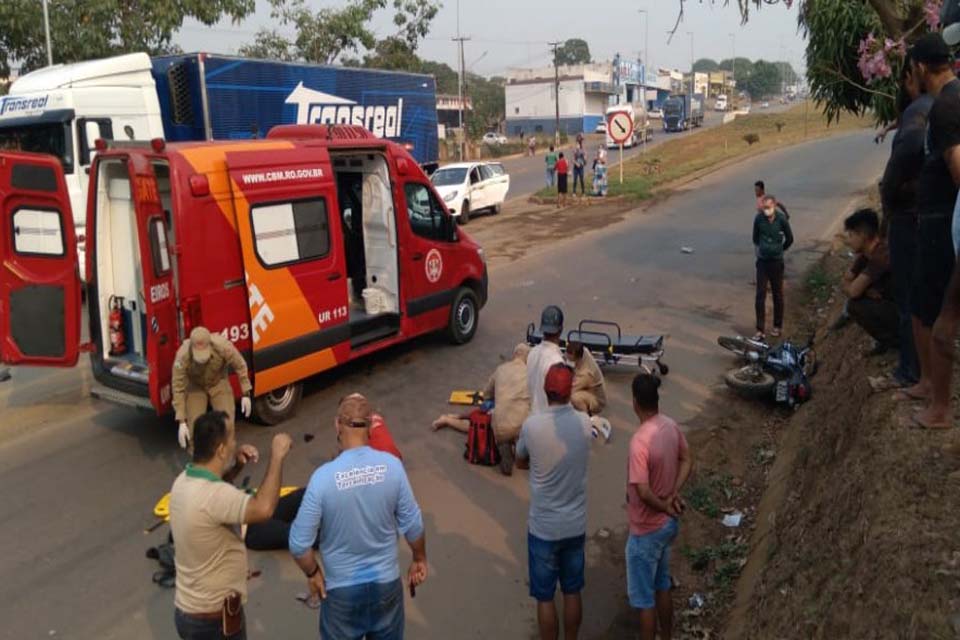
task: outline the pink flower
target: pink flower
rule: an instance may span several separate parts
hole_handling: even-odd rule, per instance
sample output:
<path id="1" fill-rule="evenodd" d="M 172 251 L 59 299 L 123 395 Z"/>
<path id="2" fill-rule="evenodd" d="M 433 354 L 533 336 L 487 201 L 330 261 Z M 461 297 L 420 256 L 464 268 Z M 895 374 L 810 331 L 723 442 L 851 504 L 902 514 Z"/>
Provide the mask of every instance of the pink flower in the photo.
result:
<path id="1" fill-rule="evenodd" d="M 942 0 L 926 0 L 923 8 L 927 25 L 930 31 L 934 31 L 940 26 L 940 13 L 942 2 Z"/>

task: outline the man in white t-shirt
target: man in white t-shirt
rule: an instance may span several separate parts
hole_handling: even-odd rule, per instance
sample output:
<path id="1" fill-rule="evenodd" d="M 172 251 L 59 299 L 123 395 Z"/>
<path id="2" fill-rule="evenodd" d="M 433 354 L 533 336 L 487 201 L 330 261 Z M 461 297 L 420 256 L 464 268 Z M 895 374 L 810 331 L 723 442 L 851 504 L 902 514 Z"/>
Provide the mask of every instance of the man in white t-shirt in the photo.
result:
<path id="1" fill-rule="evenodd" d="M 541 413 L 547 410 L 548 402 L 544 388 L 544 384 L 548 370 L 555 364 L 564 362 L 564 357 L 560 346 L 560 342 L 563 329 L 563 313 L 561 309 L 553 304 L 544 308 L 541 315 L 540 328 L 542 335 L 542 342 L 531 350 L 527 358 L 527 380 L 529 393 L 531 401 L 531 415 Z"/>

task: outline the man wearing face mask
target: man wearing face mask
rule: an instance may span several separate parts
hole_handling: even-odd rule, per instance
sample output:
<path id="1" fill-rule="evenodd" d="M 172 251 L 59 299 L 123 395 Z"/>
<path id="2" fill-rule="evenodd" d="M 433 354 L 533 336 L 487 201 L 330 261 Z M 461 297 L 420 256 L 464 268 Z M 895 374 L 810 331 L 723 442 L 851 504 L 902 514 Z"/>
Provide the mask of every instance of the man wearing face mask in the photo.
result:
<path id="1" fill-rule="evenodd" d="M 756 252 L 756 323 L 757 333 L 753 339 L 760 340 L 765 339 L 766 294 L 768 283 L 772 293 L 774 312 L 774 325 L 771 336 L 777 337 L 781 336 L 784 311 L 783 292 L 784 270 L 784 252 L 793 244 L 793 233 L 785 215 L 777 210 L 775 197 L 769 195 L 763 195 L 762 208 L 755 217 L 753 227 L 753 242 Z"/>
<path id="2" fill-rule="evenodd" d="M 206 411 L 209 403 L 215 410 L 225 412 L 232 426 L 235 418 L 235 398 L 229 378 L 230 369 L 237 374 L 242 391 L 241 408 L 244 417 L 250 417 L 252 406 L 250 395 L 252 387 L 247 371 L 246 362 L 233 344 L 221 335 L 212 333 L 204 327 L 195 327 L 179 349 L 174 360 L 172 383 L 172 402 L 179 428 L 178 439 L 181 448 L 186 448 L 192 441 L 193 422 Z"/>

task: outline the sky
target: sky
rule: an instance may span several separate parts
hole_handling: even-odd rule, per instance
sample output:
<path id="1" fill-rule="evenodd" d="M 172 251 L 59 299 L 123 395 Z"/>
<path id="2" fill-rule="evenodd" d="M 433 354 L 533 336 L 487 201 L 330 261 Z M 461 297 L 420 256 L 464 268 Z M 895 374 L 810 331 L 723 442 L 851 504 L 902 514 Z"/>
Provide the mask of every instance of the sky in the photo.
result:
<path id="1" fill-rule="evenodd" d="M 671 43 L 667 45 L 667 31 L 673 27 L 678 14 L 679 0 L 459 0 L 460 34 L 472 39 L 465 43 L 465 66 L 471 71 L 487 76 L 502 74 L 512 67 L 541 67 L 552 63 L 547 42 L 580 37 L 588 42 L 594 60 L 610 60 L 616 53 L 633 58 L 648 48 L 651 65 L 683 69 L 690 68 L 692 38 L 694 60 L 703 57 L 718 59 L 731 57 L 735 48 L 737 57 L 789 60 L 798 71 L 803 71 L 804 42 L 797 30 L 797 3 L 789 10 L 783 4 L 765 5 L 759 10 L 752 6 L 749 23 L 742 26 L 736 0 L 725 7 L 722 0 L 686 0 L 685 17 Z M 226 22 L 212 29 L 189 21 L 174 40 L 186 51 L 232 54 L 244 43 L 252 41 L 259 27 L 275 28 L 289 37 L 294 31 L 271 18 L 269 2 L 258 0 L 256 13 L 237 25 Z M 445 63 L 456 69 L 458 48 L 450 39 L 457 35 L 458 0 L 444 0 L 426 39 L 420 45 L 419 56 Z M 376 15 L 371 25 L 380 38 L 394 33 L 390 11 L 383 10 Z M 343 5 L 343 1 L 306 0 L 312 9 Z M 649 43 L 645 43 L 645 18 L 649 17 Z"/>

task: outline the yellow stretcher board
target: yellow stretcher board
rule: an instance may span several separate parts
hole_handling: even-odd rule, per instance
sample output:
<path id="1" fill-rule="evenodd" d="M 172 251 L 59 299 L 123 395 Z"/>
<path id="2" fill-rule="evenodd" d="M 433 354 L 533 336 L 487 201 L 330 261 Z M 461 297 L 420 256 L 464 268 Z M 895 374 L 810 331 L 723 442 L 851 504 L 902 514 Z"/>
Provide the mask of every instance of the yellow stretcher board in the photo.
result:
<path id="1" fill-rule="evenodd" d="M 484 399 L 483 391 L 471 390 L 456 390 L 450 393 L 449 404 L 460 405 L 479 405 Z"/>
<path id="2" fill-rule="evenodd" d="M 166 522 L 169 522 L 169 511 L 170 493 L 168 492 L 161 497 L 154 506 L 153 513 L 156 517 Z M 283 497 L 298 490 L 301 487 L 291 486 L 280 487 L 279 496 Z"/>

